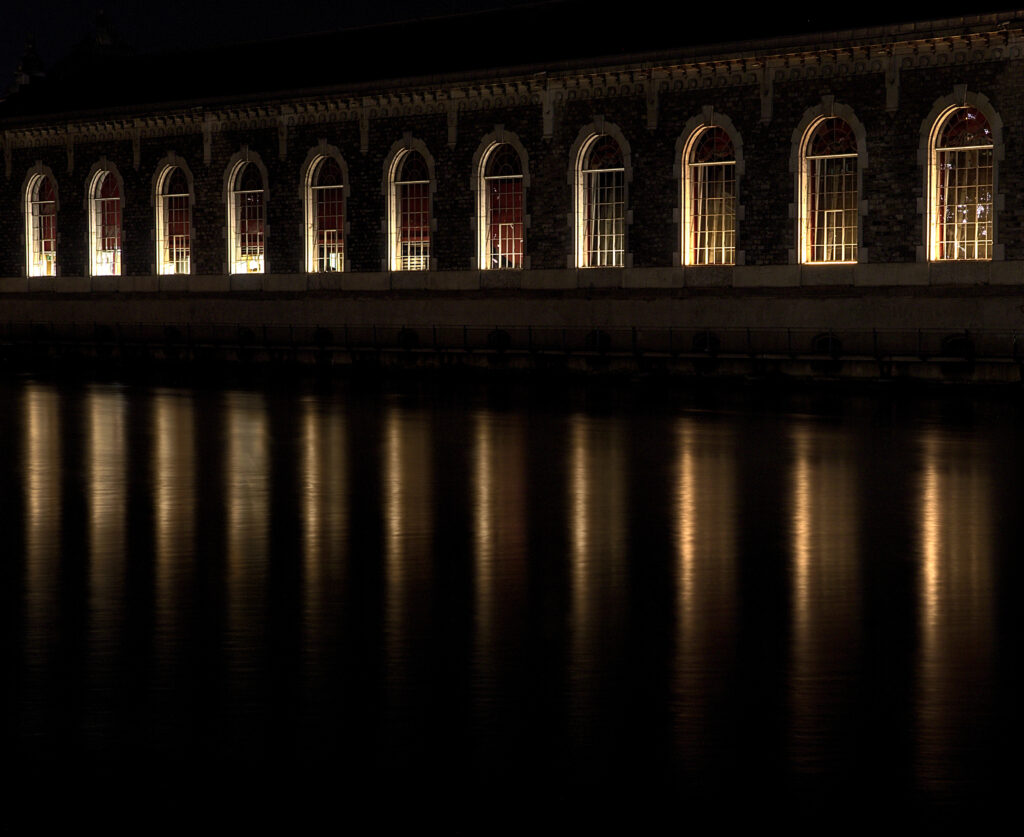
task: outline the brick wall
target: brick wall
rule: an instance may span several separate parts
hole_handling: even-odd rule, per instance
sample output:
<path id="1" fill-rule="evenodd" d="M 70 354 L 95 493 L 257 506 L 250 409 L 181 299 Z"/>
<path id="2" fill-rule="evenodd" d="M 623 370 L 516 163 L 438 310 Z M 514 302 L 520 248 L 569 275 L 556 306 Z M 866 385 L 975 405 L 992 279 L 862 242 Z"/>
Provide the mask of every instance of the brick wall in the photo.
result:
<path id="1" fill-rule="evenodd" d="M 88 273 L 88 222 L 85 206 L 86 179 L 91 166 L 105 156 L 123 177 L 123 271 L 127 276 L 151 274 L 155 260 L 153 186 L 157 163 L 172 151 L 187 162 L 194 178 L 193 273 L 209 275 L 226 272 L 224 176 L 231 157 L 245 147 L 259 156 L 268 171 L 266 262 L 271 273 L 295 273 L 304 270 L 303 210 L 300 175 L 310 150 L 323 140 L 342 151 L 349 175 L 347 258 L 352 271 L 379 272 L 386 254 L 384 168 L 389 149 L 406 134 L 424 143 L 436 163 L 434 254 L 439 271 L 469 270 L 474 256 L 472 162 L 482 138 L 500 125 L 518 135 L 529 157 L 530 186 L 526 193 L 526 248 L 533 269 L 562 269 L 572 251 L 572 187 L 567 181 L 570 151 L 582 127 L 599 117 L 615 125 L 629 143 L 631 172 L 627 198 L 634 217 L 625 242 L 635 267 L 670 267 L 680 247 L 677 144 L 687 122 L 708 107 L 729 118 L 742 140 L 745 169 L 738 186 L 743 213 L 737 243 L 748 265 L 788 264 L 795 246 L 794 174 L 791 168 L 793 133 L 806 112 L 827 97 L 850 108 L 865 129 L 868 165 L 862 172 L 862 200 L 869 202 L 861 236 L 870 262 L 913 263 L 924 237 L 920 209 L 924 179 L 919 154 L 922 128 L 937 100 L 952 95 L 959 85 L 984 96 L 1002 119 L 1004 156 L 998 163 L 998 192 L 1006 198 L 997 220 L 998 239 L 1008 260 L 1024 259 L 1024 204 L 1017 198 L 1024 176 L 1024 60 L 1004 55 L 959 63 L 900 66 L 897 108 L 891 109 L 885 66 L 843 61 L 814 77 L 789 69 L 773 71 L 769 119 L 762 118 L 763 84 L 753 72 L 692 83 L 670 77 L 659 83 L 654 128 L 644 93 L 635 82 L 588 87 L 585 95 L 568 84 L 554 98 L 547 136 L 540 96 L 527 101 L 478 98 L 458 109 L 453 147 L 447 111 L 439 106 L 370 115 L 365 152 L 358 120 L 351 117 L 288 126 L 281 158 L 281 133 L 272 118 L 228 119 L 209 130 L 208 148 L 200 127 L 141 137 L 136 143 L 129 137 L 73 140 L 70 161 L 66 139 L 9 148 L 9 170 L 0 181 L 0 276 L 24 275 L 24 180 L 37 161 L 53 170 L 58 186 L 59 271 L 66 276 Z"/>

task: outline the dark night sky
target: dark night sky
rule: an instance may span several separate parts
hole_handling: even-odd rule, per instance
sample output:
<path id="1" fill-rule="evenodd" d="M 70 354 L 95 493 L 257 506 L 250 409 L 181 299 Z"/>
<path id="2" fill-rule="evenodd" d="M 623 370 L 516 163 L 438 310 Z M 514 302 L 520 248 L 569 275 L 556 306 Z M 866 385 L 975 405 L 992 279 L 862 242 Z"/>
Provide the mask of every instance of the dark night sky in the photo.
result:
<path id="1" fill-rule="evenodd" d="M 63 57 L 73 45 L 92 35 L 97 10 L 103 10 L 121 40 L 139 51 L 163 51 L 181 47 L 198 47 L 221 43 L 260 40 L 435 15 L 520 5 L 532 0 L 375 0 L 356 4 L 342 0 L 302 0 L 298 2 L 195 0 L 101 0 L 83 3 L 72 0 L 51 0 L 47 3 L 17 0 L 4 10 L 0 34 L 0 96 L 10 83 L 28 37 L 35 35 L 38 51 L 46 66 Z"/>
<path id="2" fill-rule="evenodd" d="M 0 97 L 8 87 L 28 38 L 34 34 L 45 67 L 65 56 L 73 45 L 92 36 L 97 10 L 103 9 L 121 41 L 138 51 L 165 51 L 180 47 L 198 47 L 224 43 L 260 40 L 402 20 L 487 9 L 525 5 L 538 0 L 378 0 L 351 4 L 340 0 L 303 0 L 299 3 L 264 0 L 225 3 L 220 0 L 100 0 L 84 3 L 71 0 L 51 0 L 45 3 L 18 0 L 4 11 L 0 35 Z M 871 0 L 846 9 L 842 18 L 823 18 L 820 3 L 791 3 L 783 14 L 798 28 L 832 28 L 963 14 L 963 6 L 934 1 L 922 15 L 913 4 L 886 4 Z M 627 7 L 635 20 L 638 15 L 655 22 L 664 17 L 666 5 L 648 0 L 632 0 L 628 4 L 594 1 L 594 8 L 611 21 Z M 709 29 L 709 41 L 730 41 L 730 26 L 714 12 L 716 24 Z M 694 12 L 669 4 L 682 33 Z M 996 0 L 991 9 L 1009 5 Z"/>

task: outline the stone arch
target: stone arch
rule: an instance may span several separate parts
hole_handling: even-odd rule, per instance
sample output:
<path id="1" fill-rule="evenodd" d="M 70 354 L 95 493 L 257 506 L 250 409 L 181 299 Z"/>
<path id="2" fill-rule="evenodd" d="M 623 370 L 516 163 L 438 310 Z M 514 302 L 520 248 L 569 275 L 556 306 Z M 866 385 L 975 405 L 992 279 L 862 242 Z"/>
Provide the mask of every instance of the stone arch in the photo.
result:
<path id="1" fill-rule="evenodd" d="M 471 269 L 484 269 L 486 260 L 484 255 L 485 247 L 485 232 L 483 220 L 486 216 L 484 181 L 485 169 L 491 154 L 499 145 L 507 144 L 513 148 L 519 156 L 522 167 L 523 213 L 523 269 L 530 268 L 530 257 L 526 249 L 526 231 L 530 226 L 530 216 L 527 211 L 528 206 L 527 195 L 530 185 L 529 155 L 518 135 L 514 132 L 505 129 L 503 125 L 495 125 L 494 129 L 482 138 L 472 159 L 470 186 L 474 199 L 475 212 L 471 219 L 471 228 L 474 232 L 475 252 L 471 264 Z"/>
<path id="2" fill-rule="evenodd" d="M 742 180 L 745 169 L 742 136 L 729 117 L 715 111 L 712 106 L 705 106 L 699 114 L 692 117 L 687 121 L 675 144 L 673 171 L 673 182 L 680 185 L 676 192 L 677 202 L 673 209 L 673 222 L 679 232 L 679 250 L 673 254 L 673 265 L 677 267 L 689 263 L 687 258 L 688 238 L 688 197 L 691 184 L 689 167 L 687 163 L 694 144 L 705 129 L 716 127 L 724 130 L 732 142 L 735 161 L 735 194 L 736 242 L 734 264 L 741 265 L 745 263 L 745 252 L 739 248 L 739 228 L 745 217 L 745 209 L 742 200 Z"/>
<path id="3" fill-rule="evenodd" d="M 835 101 L 833 95 L 823 96 L 820 103 L 807 109 L 791 135 L 790 171 L 793 176 L 794 199 L 789 208 L 789 217 L 795 221 L 793 248 L 789 250 L 789 264 L 801 264 L 807 229 L 806 170 L 805 161 L 806 147 L 819 123 L 837 116 L 851 126 L 857 145 L 857 175 L 856 180 L 858 200 L 857 219 L 857 263 L 868 262 L 868 251 L 863 242 L 863 234 L 869 207 L 863 188 L 863 172 L 868 168 L 869 162 L 865 128 L 851 107 Z"/>
<path id="4" fill-rule="evenodd" d="M 974 107 L 984 115 L 992 131 L 992 190 L 993 194 L 992 245 L 992 261 L 1001 261 L 1004 257 L 1004 245 L 999 242 L 999 218 L 1005 203 L 1000 181 L 1000 163 L 1004 160 L 1003 122 L 999 113 L 985 94 L 969 90 L 966 84 L 957 84 L 951 93 L 936 99 L 921 125 L 919 136 L 918 162 L 922 169 L 923 192 L 917 206 L 922 225 L 922 241 L 917 248 L 917 262 L 933 261 L 933 253 L 936 217 L 934 203 L 936 187 L 935 178 L 935 145 L 941 130 L 950 114 L 961 108 Z"/>
<path id="5" fill-rule="evenodd" d="M 584 234 L 583 227 L 584 197 L 583 166 L 587 153 L 595 141 L 606 135 L 613 138 L 621 150 L 623 162 L 624 220 L 623 267 L 632 267 L 632 254 L 629 249 L 630 238 L 629 231 L 633 218 L 629 197 L 629 187 L 632 180 L 632 168 L 630 144 L 619 127 L 598 114 L 591 122 L 581 128 L 570 149 L 567 172 L 567 182 L 571 189 L 571 211 L 568 217 L 573 249 L 566 259 L 570 268 L 578 268 L 584 266 Z"/>

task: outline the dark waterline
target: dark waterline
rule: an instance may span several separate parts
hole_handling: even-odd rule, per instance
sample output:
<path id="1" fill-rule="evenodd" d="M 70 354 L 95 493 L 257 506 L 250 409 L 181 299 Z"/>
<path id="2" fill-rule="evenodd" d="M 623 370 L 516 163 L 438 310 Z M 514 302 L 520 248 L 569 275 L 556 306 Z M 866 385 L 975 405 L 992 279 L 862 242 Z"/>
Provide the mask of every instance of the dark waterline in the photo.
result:
<path id="1" fill-rule="evenodd" d="M 1020 779 L 1017 669 L 1020 661 L 1021 405 L 1010 399 L 817 395 L 660 397 L 630 389 L 546 391 L 496 384 L 161 388 L 24 379 L 1 385 L 4 653 L 6 762 L 31 780 L 160 775 L 343 783 L 376 791 L 588 787 L 646 789 L 663 799 L 771 797 L 811 804 L 851 798 L 958 807 L 998 798 Z"/>

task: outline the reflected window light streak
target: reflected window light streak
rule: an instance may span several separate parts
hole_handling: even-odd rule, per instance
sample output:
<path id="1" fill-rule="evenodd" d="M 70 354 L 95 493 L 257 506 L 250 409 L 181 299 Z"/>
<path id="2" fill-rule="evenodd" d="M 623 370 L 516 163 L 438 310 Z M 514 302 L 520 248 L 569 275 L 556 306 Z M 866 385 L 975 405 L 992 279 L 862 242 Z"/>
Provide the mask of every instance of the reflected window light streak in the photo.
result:
<path id="1" fill-rule="evenodd" d="M 62 507 L 61 502 L 61 444 L 60 399 L 54 387 L 30 383 L 25 386 L 23 402 L 24 451 L 25 537 L 26 567 L 26 660 L 30 669 L 45 671 L 49 645 L 55 640 L 53 633 L 56 625 Z"/>
<path id="2" fill-rule="evenodd" d="M 842 744 L 828 738 L 830 718 L 847 711 L 856 671 L 851 661 L 858 659 L 861 599 L 857 541 L 859 500 L 855 466 L 856 456 L 846 432 L 800 423 L 791 431 L 792 459 L 790 476 L 792 628 L 789 679 L 791 720 L 790 745 L 793 763 L 802 773 L 824 770 L 823 760 L 842 759 Z"/>
<path id="3" fill-rule="evenodd" d="M 920 558 L 918 599 L 920 642 L 917 676 L 917 776 L 924 789 L 946 788 L 950 782 L 965 781 L 986 755 L 977 751 L 977 743 L 963 732 L 972 728 L 971 718 L 987 716 L 991 711 L 995 630 L 992 620 L 992 599 L 994 594 L 992 501 L 988 473 L 982 463 L 990 459 L 983 446 L 930 431 L 922 438 L 919 495 Z"/>
<path id="4" fill-rule="evenodd" d="M 715 757 L 708 747 L 712 711 L 729 689 L 729 673 L 735 657 L 737 592 L 736 585 L 736 459 L 734 437 L 728 429 L 709 425 L 687 416 L 678 420 L 675 433 L 675 482 L 674 527 L 676 554 L 676 601 L 677 617 L 676 654 L 673 675 L 673 720 L 677 752 L 684 755 L 690 770 L 700 772 L 701 766 Z"/>
<path id="5" fill-rule="evenodd" d="M 158 572 L 169 571 L 169 562 L 189 557 L 193 550 L 195 490 L 195 442 L 193 404 L 190 396 L 171 392 L 155 392 L 152 401 L 153 434 L 155 441 L 153 452 L 153 482 Z"/>
<path id="6" fill-rule="evenodd" d="M 185 391 L 157 390 L 150 395 L 152 438 L 151 454 L 152 496 L 154 519 L 154 622 L 153 653 L 159 664 L 152 667 L 152 710 L 155 714 L 171 711 L 182 668 L 188 662 L 183 650 L 182 635 L 187 632 L 194 602 L 190 594 L 190 586 L 195 574 L 196 459 L 194 402 L 191 393 Z"/>
<path id="7" fill-rule="evenodd" d="M 681 619 L 685 636 L 689 636 L 695 625 L 695 544 L 697 521 L 697 504 L 698 490 L 693 447 L 695 443 L 692 422 L 684 421 L 678 431 L 679 453 L 677 500 L 677 538 L 680 567 L 678 582 L 680 595 Z"/>
<path id="8" fill-rule="evenodd" d="M 811 537 L 812 521 L 809 454 L 809 441 L 806 429 L 802 428 L 794 432 L 793 492 L 792 508 L 793 558 L 792 584 L 795 606 L 794 610 L 795 630 L 798 642 L 807 638 L 807 629 L 811 621 L 809 579 L 811 556 Z"/>
<path id="9" fill-rule="evenodd" d="M 502 672 L 500 661 L 516 657 L 527 612 L 525 488 L 523 433 L 518 423 L 488 410 L 482 410 L 473 415 L 473 437 L 471 503 L 473 511 L 474 573 L 473 693 L 476 728 L 481 736 L 487 728 L 487 713 L 501 702 Z"/>
<path id="10" fill-rule="evenodd" d="M 493 629 L 493 602 L 495 571 L 494 564 L 495 553 L 493 520 L 494 512 L 494 486 L 492 478 L 493 459 L 495 455 L 492 425 L 494 419 L 489 413 L 481 412 L 475 418 L 474 470 L 475 500 L 474 507 L 475 565 L 475 619 L 477 636 L 482 643 L 489 644 Z"/>
<path id="11" fill-rule="evenodd" d="M 627 580 L 625 561 L 625 488 L 627 475 L 621 421 L 613 419 L 596 420 L 575 413 L 569 420 L 569 448 L 568 452 L 571 565 L 571 623 L 570 699 L 578 733 L 584 740 L 596 722 L 594 696 L 602 687 L 598 680 L 609 672 L 599 661 L 616 655 L 615 646 L 621 643 Z"/>
<path id="12" fill-rule="evenodd" d="M 319 400 L 310 398 L 303 402 L 301 451 L 299 478 L 302 494 L 302 522 L 304 551 L 303 606 L 305 640 L 303 650 L 308 679 L 314 678 L 331 667 L 331 656 L 337 640 L 333 630 L 336 626 L 346 569 L 348 538 L 348 498 L 347 493 L 346 428 L 343 416 L 334 405 L 323 406 Z"/>
<path id="13" fill-rule="evenodd" d="M 262 396 L 256 393 L 231 391 L 224 394 L 224 494 L 226 505 L 226 594 L 227 626 L 224 638 L 226 686 L 233 699 L 243 700 L 253 687 L 252 680 L 259 668 L 256 657 L 260 652 L 267 603 L 269 483 L 269 435 L 267 409 Z"/>
<path id="14" fill-rule="evenodd" d="M 388 712 L 401 714 L 410 696 L 406 691 L 411 668 L 429 617 L 433 521 L 431 451 L 431 427 L 421 413 L 392 406 L 387 409 L 384 420 L 383 500 L 385 520 L 385 564 L 386 584 L 384 614 L 385 651 L 387 662 Z"/>
<path id="15" fill-rule="evenodd" d="M 115 688 L 117 654 L 121 644 L 126 613 L 126 552 L 125 548 L 127 459 L 126 444 L 126 401 L 123 391 L 113 387 L 96 385 L 88 388 L 85 395 L 87 500 L 89 527 L 89 625 L 88 629 L 89 685 L 84 724 L 90 735 L 102 738 L 115 721 L 112 707 L 102 701 L 102 696 Z"/>
<path id="16" fill-rule="evenodd" d="M 116 618 L 113 609 L 118 609 L 123 590 L 125 518 L 126 506 L 126 407 L 123 392 L 113 388 L 94 386 L 87 391 L 88 486 L 87 493 L 89 511 L 90 573 L 94 618 L 103 623 Z"/>
<path id="17" fill-rule="evenodd" d="M 323 475 L 321 467 L 321 446 L 323 442 L 321 423 L 314 401 L 306 400 L 303 418 L 302 459 L 303 515 L 303 528 L 307 573 L 314 568 L 321 549 L 321 497 L 323 490 Z"/>
<path id="18" fill-rule="evenodd" d="M 193 402 L 189 394 L 158 390 L 152 397 L 153 447 L 152 451 L 153 493 L 155 536 L 157 641 L 167 641 L 176 634 L 176 627 L 188 605 L 184 599 L 186 584 L 192 573 L 195 542 L 195 508 L 196 496 L 195 473 L 196 458 Z"/>

